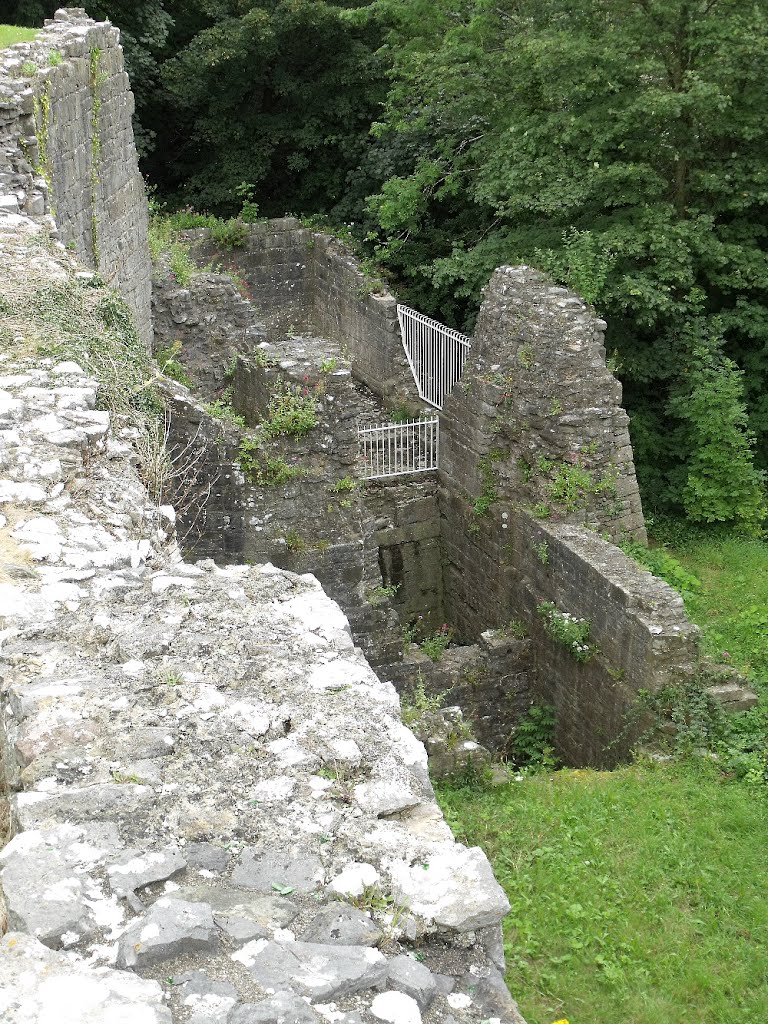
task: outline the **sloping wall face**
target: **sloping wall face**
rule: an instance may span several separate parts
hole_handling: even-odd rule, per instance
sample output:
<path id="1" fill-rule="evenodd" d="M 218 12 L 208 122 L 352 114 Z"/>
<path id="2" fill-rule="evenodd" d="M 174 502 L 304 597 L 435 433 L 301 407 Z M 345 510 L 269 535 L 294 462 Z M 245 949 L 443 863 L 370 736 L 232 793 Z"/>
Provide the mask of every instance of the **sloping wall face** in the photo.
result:
<path id="1" fill-rule="evenodd" d="M 554 285 L 537 272 L 524 267 L 499 269 L 489 283 L 465 375 L 446 403 L 442 419 L 440 489 L 444 582 L 448 618 L 468 641 L 489 627 L 501 628 L 512 619 L 522 619 L 534 641 L 534 692 L 557 709 L 558 751 L 571 764 L 608 765 L 625 755 L 631 736 L 625 733 L 625 716 L 639 689 L 653 690 L 690 673 L 697 658 L 697 630 L 687 620 L 681 599 L 672 589 L 640 568 L 604 537 L 646 537 L 624 413 L 620 406 L 620 385 L 606 368 L 602 336 L 604 325 L 578 297 Z M 589 630 L 588 650 L 577 650 L 555 638 L 557 622 L 565 615 Z"/>
<path id="2" fill-rule="evenodd" d="M 151 341 L 151 270 L 147 243 L 148 215 L 132 132 L 133 97 L 123 63 L 118 31 L 108 24 L 94 24 L 81 8 L 60 11 L 35 40 L 0 52 L 0 171 L 4 176 L 4 209 L 41 217 L 52 214 L 61 239 L 85 266 L 97 271 L 120 290 L 134 316 L 139 335 L 148 349 Z"/>

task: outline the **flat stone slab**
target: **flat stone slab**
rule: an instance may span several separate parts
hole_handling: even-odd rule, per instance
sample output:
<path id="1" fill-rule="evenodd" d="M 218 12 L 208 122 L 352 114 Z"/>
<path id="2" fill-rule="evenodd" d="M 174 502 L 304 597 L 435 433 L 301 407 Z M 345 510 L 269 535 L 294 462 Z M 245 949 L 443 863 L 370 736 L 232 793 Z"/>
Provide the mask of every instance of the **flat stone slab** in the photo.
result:
<path id="1" fill-rule="evenodd" d="M 477 847 L 467 849 L 456 844 L 443 852 L 434 854 L 424 863 L 409 864 L 403 861 L 390 862 L 388 866 L 391 874 L 393 894 L 398 902 L 405 904 L 411 913 L 439 925 L 461 932 L 471 931 L 497 923 L 510 909 L 509 901 L 495 878 L 485 854 Z"/>
<path id="2" fill-rule="evenodd" d="M 0 1019 L 5 1024 L 95 1024 L 172 1024 L 171 1011 L 163 1004 L 163 991 L 158 983 L 105 967 L 94 967 L 49 949 L 31 936 L 11 931 L 0 940 Z"/>
<path id="3" fill-rule="evenodd" d="M 370 917 L 360 910 L 347 904 L 334 902 L 320 911 L 307 926 L 301 935 L 301 939 L 306 942 L 336 945 L 360 945 L 371 946 L 376 945 L 382 936 L 381 929 L 377 927 Z"/>
<path id="4" fill-rule="evenodd" d="M 232 883 L 243 888 L 264 892 L 271 892 L 277 885 L 300 892 L 310 892 L 320 887 L 324 880 L 324 869 L 319 856 L 291 848 L 278 851 L 244 850 L 232 875 Z"/>
<path id="5" fill-rule="evenodd" d="M 214 952 L 218 944 L 218 935 L 209 904 L 187 902 L 163 897 L 155 902 L 147 913 L 132 923 L 119 940 L 116 966 L 141 968 L 173 957 L 196 951 Z"/>
<path id="6" fill-rule="evenodd" d="M 235 959 L 244 964 L 256 982 L 265 989 L 288 987 L 298 994 L 309 996 L 314 1000 L 325 1000 L 376 986 L 386 978 L 386 960 L 382 953 L 373 948 L 354 946 L 337 946 L 300 942 L 284 942 L 257 940 L 233 955 Z"/>

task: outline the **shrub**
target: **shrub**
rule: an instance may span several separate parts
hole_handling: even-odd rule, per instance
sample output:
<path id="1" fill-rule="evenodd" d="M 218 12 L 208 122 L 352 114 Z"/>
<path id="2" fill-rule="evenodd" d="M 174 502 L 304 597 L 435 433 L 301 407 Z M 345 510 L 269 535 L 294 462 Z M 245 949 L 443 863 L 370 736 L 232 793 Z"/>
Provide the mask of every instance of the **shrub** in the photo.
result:
<path id="1" fill-rule="evenodd" d="M 531 705 L 516 723 L 510 745 L 512 758 L 516 766 L 530 768 L 536 770 L 550 770 L 558 764 L 554 752 L 555 710 L 551 705 Z"/>
<path id="2" fill-rule="evenodd" d="M 553 602 L 541 602 L 538 606 L 538 612 L 544 620 L 545 627 L 550 636 L 558 642 L 567 647 L 574 658 L 582 663 L 587 661 L 595 654 L 595 647 L 589 643 L 591 624 L 588 620 L 574 616 L 567 612 L 561 612 Z"/>
<path id="3" fill-rule="evenodd" d="M 310 432 L 318 423 L 315 407 L 314 395 L 309 390 L 290 383 L 285 383 L 272 396 L 268 405 L 267 417 L 262 426 L 265 436 L 272 438 L 282 435 L 300 437 Z"/>
<path id="4" fill-rule="evenodd" d="M 689 519 L 698 522 L 732 524 L 754 534 L 761 533 L 761 525 L 767 514 L 764 474 L 754 467 L 754 436 L 749 430 L 744 397 L 743 373 L 733 361 L 724 355 L 717 340 L 694 345 L 685 379 L 687 387 L 670 402 L 670 409 L 683 419 L 688 426 L 690 454 L 686 468 L 687 476 L 682 492 L 682 502 Z"/>

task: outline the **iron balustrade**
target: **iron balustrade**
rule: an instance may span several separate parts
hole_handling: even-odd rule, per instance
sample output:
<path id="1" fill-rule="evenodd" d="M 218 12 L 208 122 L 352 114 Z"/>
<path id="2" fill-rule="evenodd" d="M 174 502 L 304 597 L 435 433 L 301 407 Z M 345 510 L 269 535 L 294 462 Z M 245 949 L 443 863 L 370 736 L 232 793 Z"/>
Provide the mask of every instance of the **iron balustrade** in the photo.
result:
<path id="1" fill-rule="evenodd" d="M 364 480 L 431 471 L 438 468 L 439 444 L 439 420 L 436 416 L 400 423 L 390 423 L 358 428 L 358 435 L 360 458 L 360 475 Z"/>
<path id="2" fill-rule="evenodd" d="M 438 409 L 442 409 L 444 401 L 461 377 L 471 344 L 470 337 L 441 324 L 437 321 L 406 306 L 398 305 L 397 309 L 403 346 L 421 398 Z"/>

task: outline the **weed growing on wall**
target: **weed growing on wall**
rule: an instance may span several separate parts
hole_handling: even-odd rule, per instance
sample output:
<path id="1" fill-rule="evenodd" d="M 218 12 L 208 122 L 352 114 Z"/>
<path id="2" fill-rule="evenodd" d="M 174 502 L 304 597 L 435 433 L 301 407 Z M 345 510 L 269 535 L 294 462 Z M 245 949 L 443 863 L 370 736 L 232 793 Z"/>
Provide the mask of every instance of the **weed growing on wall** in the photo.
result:
<path id="1" fill-rule="evenodd" d="M 596 653 L 596 647 L 589 643 L 591 624 L 588 620 L 574 616 L 567 612 L 561 612 L 553 602 L 540 602 L 537 607 L 537 611 L 544 621 L 545 628 L 552 638 L 567 648 L 571 654 L 577 661 L 586 662 Z"/>
<path id="2" fill-rule="evenodd" d="M 494 464 L 501 461 L 505 458 L 505 453 L 499 449 L 495 448 L 479 460 L 478 466 L 482 484 L 482 491 L 472 504 L 472 513 L 476 519 L 486 516 L 492 506 L 498 499 L 498 472 Z M 474 523 L 474 527 L 478 528 L 478 524 Z"/>
<path id="3" fill-rule="evenodd" d="M 683 756 L 715 750 L 726 737 L 728 730 L 726 717 L 721 704 L 706 689 L 712 683 L 697 676 L 676 683 L 653 693 L 646 690 L 639 691 L 630 719 L 649 722 L 637 741 L 639 746 L 652 745 L 667 752 Z"/>
<path id="4" fill-rule="evenodd" d="M 299 437 L 308 433 L 317 426 L 318 421 L 315 406 L 315 395 L 310 390 L 291 383 L 282 383 L 272 395 L 268 404 L 267 415 L 262 426 L 263 434 L 269 438 L 285 435 Z"/>
<path id="5" fill-rule="evenodd" d="M 424 720 L 425 716 L 439 711 L 444 704 L 449 691 L 431 694 L 427 692 L 423 675 L 419 671 L 416 680 L 401 696 L 401 715 L 403 723 L 410 728 L 420 724 Z"/>
<path id="6" fill-rule="evenodd" d="M 49 210 L 53 216 L 55 212 L 53 202 L 53 185 L 52 164 L 49 150 L 51 89 L 50 82 L 46 80 L 41 90 L 33 97 L 33 118 L 38 151 L 38 159 L 35 166 L 35 172 L 44 179 L 48 188 Z"/>
<path id="7" fill-rule="evenodd" d="M 264 451 L 260 438 L 246 437 L 241 440 L 238 452 L 238 463 L 245 477 L 253 484 L 268 486 L 277 486 L 285 483 L 297 476 L 300 472 L 298 468 L 289 464 L 279 456 L 274 456 Z"/>
<path id="8" fill-rule="evenodd" d="M 187 287 L 193 275 L 201 270 L 192 257 L 189 244 L 179 240 L 169 226 L 167 218 L 153 214 L 150 218 L 148 240 L 150 255 L 154 266 L 157 267 L 164 263 L 172 279 L 182 287 Z"/>
<path id="9" fill-rule="evenodd" d="M 368 603 L 375 607 L 383 603 L 383 602 L 396 596 L 400 586 L 399 584 L 392 584 L 388 585 L 383 585 L 372 588 L 366 591 L 366 599 Z"/>
<path id="10" fill-rule="evenodd" d="M 427 637 L 421 641 L 420 646 L 421 651 L 429 657 L 434 662 L 438 662 L 442 657 L 445 651 L 452 642 L 453 632 L 447 624 L 443 624 L 435 633 Z"/>
<path id="11" fill-rule="evenodd" d="M 191 387 L 192 381 L 190 375 L 179 359 L 182 349 L 181 341 L 176 340 L 170 346 L 158 350 L 155 357 L 161 373 L 165 376 L 187 387 Z"/>
<path id="12" fill-rule="evenodd" d="M 70 280 L 40 285 L 30 273 L 24 281 L 9 282 L 0 312 L 0 328 L 8 339 L 8 349 L 16 348 L 62 359 L 73 359 L 100 381 L 98 400 L 101 407 L 113 412 L 135 416 L 156 415 L 161 407 L 154 383 L 158 375 L 137 334 L 130 311 L 118 294 L 105 288 L 97 276 L 86 282 Z"/>
<path id="13" fill-rule="evenodd" d="M 246 429 L 246 422 L 244 417 L 236 412 L 232 406 L 232 387 L 226 389 L 219 398 L 203 406 L 206 412 L 213 417 L 227 423 L 240 429 Z"/>
<path id="14" fill-rule="evenodd" d="M 345 476 L 337 481 L 329 487 L 329 492 L 335 494 L 339 494 L 352 492 L 358 486 L 358 481 L 350 476 Z"/>
<path id="15" fill-rule="evenodd" d="M 93 264 L 98 269 L 100 265 L 100 253 L 98 235 L 99 222 L 98 209 L 100 182 L 101 140 L 100 119 L 102 104 L 102 87 L 107 77 L 101 68 L 101 49 L 95 48 L 90 51 L 89 64 L 89 80 L 91 95 L 91 165 L 90 169 L 92 249 Z"/>

